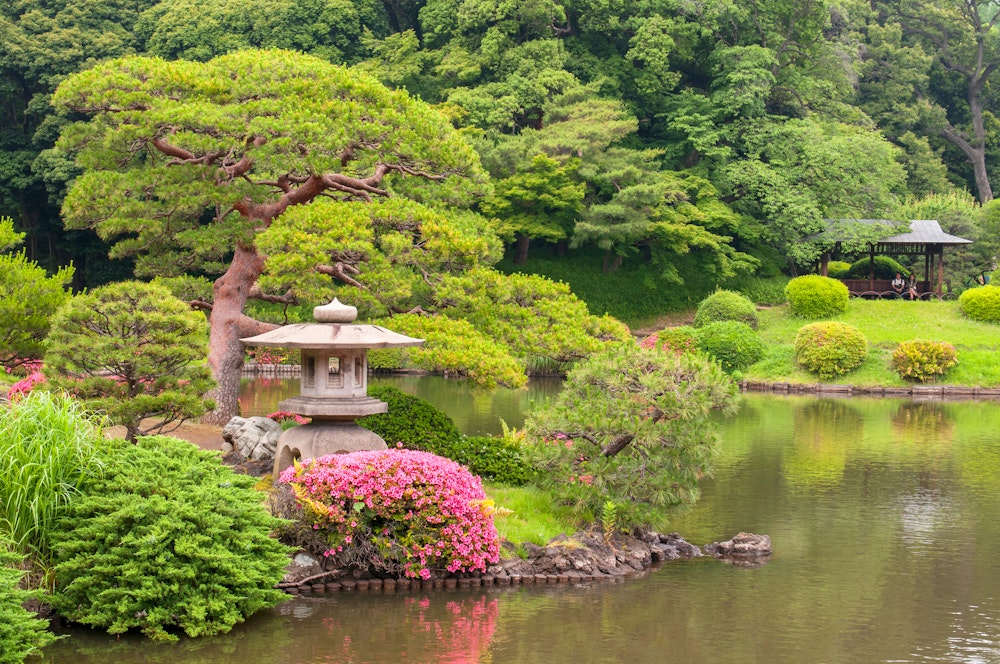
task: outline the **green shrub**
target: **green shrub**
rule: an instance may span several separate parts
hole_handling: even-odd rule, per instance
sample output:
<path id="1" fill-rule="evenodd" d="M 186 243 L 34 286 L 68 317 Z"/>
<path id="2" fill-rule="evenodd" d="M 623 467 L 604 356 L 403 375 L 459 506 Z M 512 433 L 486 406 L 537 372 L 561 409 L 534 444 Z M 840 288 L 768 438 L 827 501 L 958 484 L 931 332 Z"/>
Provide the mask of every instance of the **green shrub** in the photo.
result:
<path id="1" fill-rule="evenodd" d="M 471 472 L 482 477 L 510 485 L 525 484 L 533 470 L 522 458 L 519 447 L 500 438 L 484 437 L 467 437 L 461 434 L 450 417 L 424 400 L 389 386 L 369 386 L 368 394 L 388 403 L 389 412 L 358 419 L 358 424 L 376 433 L 391 446 L 401 443 L 403 448 L 429 452 L 452 460 L 468 467 Z"/>
<path id="2" fill-rule="evenodd" d="M 903 378 L 923 382 L 928 382 L 943 374 L 958 363 L 956 349 L 952 345 L 941 342 L 916 339 L 900 343 L 892 354 L 891 367 Z"/>
<path id="3" fill-rule="evenodd" d="M 389 386 L 369 386 L 368 394 L 387 403 L 388 413 L 367 416 L 357 420 L 357 424 L 378 434 L 391 447 L 398 443 L 402 443 L 404 448 L 429 452 L 447 457 L 462 436 L 450 417 L 424 400 L 405 393 L 397 388 Z"/>
<path id="4" fill-rule="evenodd" d="M 891 280 L 897 272 L 906 277 L 910 274 L 909 270 L 890 257 L 881 255 L 874 257 L 874 278 L 882 280 Z M 856 279 L 865 279 L 869 278 L 871 267 L 871 263 L 870 258 L 866 257 L 853 262 L 848 271 L 847 278 Z"/>
<path id="5" fill-rule="evenodd" d="M 59 310 L 53 320 L 46 357 L 46 377 L 52 385 L 86 401 L 89 408 L 105 413 L 114 424 L 126 426 L 128 440 L 134 441 L 136 436 L 173 431 L 185 420 L 201 416 L 215 404 L 204 396 L 215 385 L 206 362 L 208 331 L 205 316 L 171 295 L 165 287 L 135 281 L 108 284 L 73 298 Z"/>
<path id="6" fill-rule="evenodd" d="M 690 353 L 698 351 L 698 345 L 695 328 L 688 326 L 681 326 L 672 328 L 666 328 L 645 338 L 639 345 L 644 348 L 654 348 L 676 354 Z"/>
<path id="7" fill-rule="evenodd" d="M 837 279 L 848 278 L 848 274 L 851 267 L 851 264 L 845 261 L 835 261 L 829 261 L 827 268 L 827 276 Z"/>
<path id="8" fill-rule="evenodd" d="M 23 573 L 18 567 L 22 560 L 21 556 L 11 551 L 12 543 L 0 534 L 0 664 L 21 664 L 27 656 L 37 653 L 45 646 L 57 638 L 47 630 L 48 624 L 24 608 L 24 603 L 30 599 L 30 594 L 19 587 Z"/>
<path id="9" fill-rule="evenodd" d="M 120 441 L 108 459 L 104 476 L 85 483 L 54 531 L 56 589 L 50 600 L 55 610 L 69 620 L 121 634 L 135 627 L 154 640 L 176 640 L 177 629 L 192 637 L 224 633 L 256 611 L 279 602 L 286 596 L 275 588 L 287 567 L 289 550 L 268 534 L 283 523 L 266 512 L 260 494 L 251 488 L 257 479 L 235 473 L 221 463 L 218 454 L 201 450 L 187 442 L 165 437 L 140 438 L 134 446 Z"/>
<path id="10" fill-rule="evenodd" d="M 15 551 L 28 558 L 37 572 L 46 578 L 51 564 L 51 539 L 58 515 L 75 496 L 77 486 L 90 477 L 101 472 L 103 452 L 114 444 L 105 438 L 96 420 L 85 413 L 78 402 L 43 391 L 35 390 L 7 408 L 0 408 L 0 532 L 12 541 Z"/>
<path id="11" fill-rule="evenodd" d="M 760 360 L 764 356 L 765 347 L 763 342 L 754 330 L 744 323 L 733 321 L 720 321 L 697 329 L 696 334 L 698 349 L 718 361 L 724 370 L 728 373 L 744 369 Z"/>
<path id="12" fill-rule="evenodd" d="M 711 323 L 723 321 L 735 321 L 742 322 L 756 330 L 758 323 L 758 319 L 754 303 L 744 295 L 729 290 L 719 290 L 706 298 L 699 304 L 693 323 L 695 327 L 703 327 Z"/>
<path id="13" fill-rule="evenodd" d="M 963 314 L 969 318 L 974 320 L 991 323 L 1000 323 L 1000 285 L 988 285 L 967 290 L 959 296 L 959 305 Z"/>
<path id="14" fill-rule="evenodd" d="M 540 471 L 537 482 L 582 519 L 594 520 L 609 500 L 615 503 L 615 526 L 624 529 L 659 522 L 668 508 L 698 500 L 698 479 L 711 473 L 718 442 L 712 419 L 713 411 L 732 412 L 739 402 L 738 388 L 717 364 L 695 354 L 675 355 L 628 344 L 583 360 L 568 375 L 564 389 L 553 399 L 530 413 L 525 426 L 529 442 L 527 452 Z M 743 325 L 733 321 L 712 325 Z"/>
<path id="15" fill-rule="evenodd" d="M 532 477 L 534 472 L 533 467 L 524 460 L 521 448 L 499 437 L 481 436 L 462 436 L 452 447 L 447 457 L 454 461 L 464 465 L 474 474 L 488 480 L 512 486 L 520 486 L 528 482 Z"/>
<path id="16" fill-rule="evenodd" d="M 786 295 L 791 313 L 800 317 L 814 319 L 832 316 L 842 313 L 846 310 L 849 294 L 847 287 L 841 282 L 831 278 L 818 275 L 804 275 L 791 280 L 786 287 Z"/>
<path id="17" fill-rule="evenodd" d="M 856 327 L 838 322 L 820 322 L 803 326 L 797 333 L 794 346 L 796 360 L 804 369 L 827 379 L 847 373 L 858 367 L 867 358 L 868 346 L 866 337 Z"/>

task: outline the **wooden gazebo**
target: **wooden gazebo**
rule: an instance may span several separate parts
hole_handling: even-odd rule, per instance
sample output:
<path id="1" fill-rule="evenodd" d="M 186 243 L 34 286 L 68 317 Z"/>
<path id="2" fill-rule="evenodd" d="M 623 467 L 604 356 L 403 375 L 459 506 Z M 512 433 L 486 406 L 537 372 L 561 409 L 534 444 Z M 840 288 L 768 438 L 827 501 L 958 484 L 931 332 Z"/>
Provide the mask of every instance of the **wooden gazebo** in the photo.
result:
<path id="1" fill-rule="evenodd" d="M 869 279 L 842 279 L 852 295 L 891 291 L 890 281 L 874 279 L 874 259 L 876 255 L 899 256 L 924 256 L 924 280 L 918 283 L 918 291 L 923 295 L 932 293 L 940 298 L 943 293 L 944 246 L 970 244 L 971 240 L 944 233 L 936 220 L 914 220 L 909 222 L 909 232 L 889 236 L 868 243 L 868 252 L 870 259 Z M 831 254 L 840 252 L 842 243 L 850 238 L 849 228 L 853 225 L 883 226 L 888 230 L 899 226 L 898 222 L 886 220 L 838 220 L 827 220 L 827 229 L 812 240 L 833 244 L 833 248 L 823 253 L 821 260 L 821 274 L 828 276 L 828 265 Z"/>

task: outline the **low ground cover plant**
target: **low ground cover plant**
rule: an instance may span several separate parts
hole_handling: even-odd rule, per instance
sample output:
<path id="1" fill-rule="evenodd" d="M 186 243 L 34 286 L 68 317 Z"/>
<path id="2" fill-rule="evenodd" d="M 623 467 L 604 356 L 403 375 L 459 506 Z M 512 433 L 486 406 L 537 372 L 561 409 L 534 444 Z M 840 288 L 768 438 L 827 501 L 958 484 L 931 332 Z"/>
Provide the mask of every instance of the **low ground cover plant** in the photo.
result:
<path id="1" fill-rule="evenodd" d="M 282 579 L 290 550 L 269 535 L 283 523 L 264 510 L 260 493 L 252 489 L 256 478 L 237 474 L 222 464 L 217 454 L 201 450 L 187 442 L 165 437 L 140 438 L 134 446 L 120 440 L 105 458 L 104 475 L 85 481 L 53 530 L 56 586 L 50 602 L 57 612 L 69 620 L 120 634 L 136 628 L 153 640 L 173 641 L 179 631 L 192 637 L 224 633 L 256 611 L 277 603 L 287 597 L 274 586 Z"/>
<path id="2" fill-rule="evenodd" d="M 992 323 L 1000 323 L 1000 286 L 987 285 L 964 291 L 959 298 L 959 305 L 963 314 L 969 318 L 978 321 Z"/>
<path id="3" fill-rule="evenodd" d="M 919 339 L 915 339 L 900 343 L 892 353 L 891 366 L 902 378 L 919 382 L 930 382 L 941 376 L 958 363 L 957 350 L 950 344 L 941 342 Z"/>
<path id="4" fill-rule="evenodd" d="M 558 502 L 569 507 L 582 522 L 595 520 L 609 500 L 616 504 L 616 525 L 625 529 L 659 522 L 668 508 L 697 500 L 699 479 L 711 473 L 716 446 L 716 433 L 709 420 L 713 411 L 732 412 L 738 401 L 738 388 L 719 366 L 701 355 L 665 353 L 625 343 L 618 348 L 583 361 L 568 374 L 564 389 L 551 401 L 529 414 L 525 427 L 530 446 L 528 459 L 541 470 L 537 481 Z"/>
<path id="5" fill-rule="evenodd" d="M 735 321 L 722 321 L 709 324 L 695 331 L 698 349 L 717 361 L 727 373 L 734 373 L 750 366 L 761 359 L 766 348 L 757 333 L 747 324 Z"/>
<path id="6" fill-rule="evenodd" d="M 0 533 L 0 664 L 21 664 L 28 655 L 36 654 L 45 646 L 54 641 L 56 637 L 48 630 L 48 621 L 40 619 L 33 613 L 25 609 L 24 605 L 32 596 L 19 586 L 24 573 L 19 567 L 22 562 L 22 557 L 12 551 L 12 543 Z"/>
<path id="7" fill-rule="evenodd" d="M 711 323 L 725 321 L 736 321 L 744 323 L 755 329 L 759 323 L 754 303 L 748 298 L 742 294 L 726 290 L 719 290 L 703 300 L 698 306 L 693 323 L 695 327 L 702 327 Z"/>
<path id="8" fill-rule="evenodd" d="M 848 373 L 862 364 L 868 353 L 868 343 L 866 338 L 857 328 L 843 323 L 831 321 L 808 324 L 802 327 L 796 336 L 794 349 L 796 361 L 805 369 L 827 379 Z"/>
<path id="9" fill-rule="evenodd" d="M 499 539 L 492 520 L 492 508 L 479 479 L 457 463 L 430 453 L 397 449 L 326 456 L 287 468 L 280 480 L 290 485 L 301 511 L 301 517 L 324 536 L 329 547 L 325 554 L 346 565 L 361 560 L 382 573 L 425 579 L 439 573 L 486 571 L 487 565 L 499 561 Z"/>
<path id="10" fill-rule="evenodd" d="M 795 315 L 803 318 L 814 319 L 827 318 L 844 312 L 847 307 L 849 296 L 848 288 L 838 280 L 818 275 L 804 275 L 791 280 L 785 289 L 790 311 Z"/>

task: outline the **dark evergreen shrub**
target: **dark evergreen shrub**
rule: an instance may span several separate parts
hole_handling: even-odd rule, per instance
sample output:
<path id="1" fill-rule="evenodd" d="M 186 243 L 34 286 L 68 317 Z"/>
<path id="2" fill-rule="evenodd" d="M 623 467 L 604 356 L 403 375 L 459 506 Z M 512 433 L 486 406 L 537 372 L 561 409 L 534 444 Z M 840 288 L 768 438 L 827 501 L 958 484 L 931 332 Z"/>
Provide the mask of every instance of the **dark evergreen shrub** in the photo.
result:
<path id="1" fill-rule="evenodd" d="M 816 322 L 802 327 L 797 334 L 794 346 L 796 361 L 809 372 L 817 374 L 822 378 L 827 379 L 848 373 L 858 367 L 867 357 L 868 349 L 867 338 L 856 328 L 843 322 Z"/>
<path id="2" fill-rule="evenodd" d="M 900 343 L 892 354 L 891 366 L 902 378 L 922 382 L 929 382 L 942 375 L 949 369 L 958 363 L 956 349 L 951 344 L 926 340 L 916 339 Z"/>
<path id="3" fill-rule="evenodd" d="M 121 444 L 106 460 L 106 474 L 83 485 L 54 532 L 56 590 L 50 599 L 54 609 L 67 619 L 118 634 L 137 628 L 154 640 L 176 640 L 178 631 L 193 637 L 224 633 L 258 610 L 278 603 L 286 596 L 275 588 L 287 566 L 289 549 L 269 535 L 283 523 L 264 510 L 261 494 L 251 488 L 257 479 L 237 474 L 221 463 L 218 454 L 203 451 L 189 443 L 166 437 L 140 438 L 136 446 Z"/>
<path id="4" fill-rule="evenodd" d="M 843 313 L 846 309 L 849 297 L 848 288 L 841 282 L 831 278 L 818 275 L 804 275 L 791 280 L 786 287 L 786 295 L 791 313 L 799 317 L 814 319 L 823 318 Z"/>
<path id="5" fill-rule="evenodd" d="M 911 271 L 904 267 L 889 256 L 874 256 L 874 278 L 882 280 L 890 280 L 895 277 L 895 273 L 900 273 L 903 277 L 907 277 Z M 871 269 L 871 263 L 870 258 L 866 257 L 853 262 L 848 271 L 847 278 L 856 279 L 868 279 Z"/>
<path id="6" fill-rule="evenodd" d="M 533 468 L 523 459 L 521 447 L 506 441 L 501 437 L 479 436 L 462 436 L 453 446 L 449 458 L 468 467 L 471 472 L 485 479 L 512 486 L 519 486 L 528 482 L 533 474 Z"/>
<path id="7" fill-rule="evenodd" d="M 404 448 L 429 452 L 450 458 L 449 454 L 461 436 L 452 419 L 447 415 L 424 400 L 405 393 L 395 387 L 387 386 L 369 386 L 367 394 L 388 403 L 388 413 L 367 416 L 356 421 L 359 425 L 376 433 L 391 447 L 398 443 L 402 443 Z"/>
<path id="8" fill-rule="evenodd" d="M 723 321 L 736 321 L 745 323 L 755 330 L 758 324 L 758 319 L 755 307 L 752 301 L 742 294 L 726 290 L 719 290 L 706 298 L 699 304 L 693 323 L 695 327 L 702 327 L 711 323 Z"/>
<path id="9" fill-rule="evenodd" d="M 963 314 L 971 319 L 983 322 L 994 323 L 1000 322 L 1000 286 L 989 285 L 967 290 L 959 296 L 959 305 Z"/>
<path id="10" fill-rule="evenodd" d="M 18 567 L 23 559 L 11 551 L 12 543 L 4 536 L 0 536 L 0 664 L 21 664 L 30 654 L 36 654 L 45 646 L 55 640 L 55 636 L 47 631 L 48 622 L 40 619 L 24 608 L 24 604 L 29 598 L 29 593 L 21 589 L 19 585 L 23 573 Z"/>
<path id="11" fill-rule="evenodd" d="M 744 369 L 757 362 L 764 356 L 765 346 L 755 331 L 746 324 L 735 321 L 720 321 L 697 329 L 696 336 L 699 349 L 716 360 L 727 373 Z"/>

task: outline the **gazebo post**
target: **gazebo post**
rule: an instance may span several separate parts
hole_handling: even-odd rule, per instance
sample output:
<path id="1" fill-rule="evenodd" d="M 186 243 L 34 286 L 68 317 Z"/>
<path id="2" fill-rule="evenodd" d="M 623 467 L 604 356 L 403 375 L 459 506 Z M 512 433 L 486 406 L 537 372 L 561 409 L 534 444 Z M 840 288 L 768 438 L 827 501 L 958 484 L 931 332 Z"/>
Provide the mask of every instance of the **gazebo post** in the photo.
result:
<path id="1" fill-rule="evenodd" d="M 943 244 L 938 247 L 939 256 L 938 265 L 937 294 L 939 299 L 943 297 L 943 277 L 944 263 Z"/>
<path id="2" fill-rule="evenodd" d="M 828 276 L 828 265 L 830 257 L 830 252 L 827 251 L 822 254 L 821 259 L 820 271 L 821 275 L 825 277 Z"/>
<path id="3" fill-rule="evenodd" d="M 869 280 L 868 291 L 874 291 L 874 265 L 875 249 L 875 245 L 870 243 L 869 245 L 870 251 L 870 263 Z"/>

